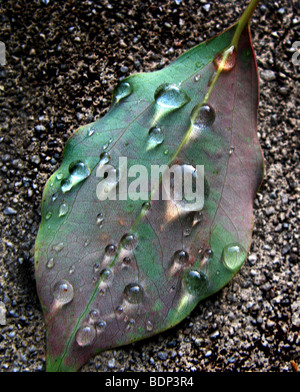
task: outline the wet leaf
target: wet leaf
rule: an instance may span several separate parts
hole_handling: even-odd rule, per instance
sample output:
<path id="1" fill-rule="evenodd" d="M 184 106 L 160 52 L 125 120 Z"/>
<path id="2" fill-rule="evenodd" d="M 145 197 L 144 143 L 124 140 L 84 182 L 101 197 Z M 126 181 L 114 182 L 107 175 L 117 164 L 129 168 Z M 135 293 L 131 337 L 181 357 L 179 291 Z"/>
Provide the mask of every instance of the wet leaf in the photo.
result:
<path id="1" fill-rule="evenodd" d="M 74 371 L 81 367 L 91 356 L 103 350 L 122 345 L 156 334 L 173 326 L 187 316 L 199 301 L 222 288 L 242 266 L 250 246 L 253 221 L 253 200 L 263 176 L 263 159 L 256 132 L 258 100 L 258 87 L 256 63 L 251 41 L 248 23 L 257 1 L 252 1 L 240 21 L 222 34 L 190 50 L 164 69 L 153 73 L 135 74 L 125 79 L 116 87 L 111 108 L 103 118 L 78 130 L 66 145 L 63 163 L 48 181 L 43 194 L 41 224 L 36 242 L 35 261 L 37 288 L 44 312 L 47 331 L 47 371 Z M 201 175 L 199 167 L 204 166 L 204 205 L 194 205 L 187 197 L 176 201 L 175 190 L 170 200 L 156 199 L 158 190 L 162 190 L 163 180 L 153 189 L 144 189 L 138 178 L 146 173 L 136 170 L 133 165 L 144 165 L 150 186 L 151 168 L 155 165 L 170 167 L 177 164 L 174 174 L 187 170 L 194 179 Z M 125 194 L 134 189 L 140 198 L 134 200 Z M 123 187 L 126 176 L 125 163 L 129 171 L 128 187 Z M 104 200 L 108 194 L 117 200 Z"/>

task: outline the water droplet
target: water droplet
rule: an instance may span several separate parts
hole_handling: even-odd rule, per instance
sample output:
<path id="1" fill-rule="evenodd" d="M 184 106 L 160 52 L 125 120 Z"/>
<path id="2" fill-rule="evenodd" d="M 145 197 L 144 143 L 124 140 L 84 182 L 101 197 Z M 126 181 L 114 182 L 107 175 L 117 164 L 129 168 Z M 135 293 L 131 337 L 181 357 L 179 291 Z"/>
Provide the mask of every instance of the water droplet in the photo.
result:
<path id="1" fill-rule="evenodd" d="M 230 157 L 233 153 L 235 149 L 236 148 L 232 147 L 229 149 L 229 155 Z"/>
<path id="2" fill-rule="evenodd" d="M 60 243 L 59 243 L 55 245 L 52 246 L 54 247 L 52 247 L 54 251 L 58 253 L 59 252 L 64 248 L 64 243 L 62 242 Z"/>
<path id="3" fill-rule="evenodd" d="M 105 296 L 106 292 L 107 291 L 103 288 L 100 288 L 99 291 L 99 295 L 101 296 Z"/>
<path id="4" fill-rule="evenodd" d="M 97 273 L 99 271 L 100 267 L 100 263 L 95 263 L 93 269 L 94 273 Z"/>
<path id="5" fill-rule="evenodd" d="M 201 80 L 201 75 L 196 75 L 194 78 L 195 82 L 199 82 L 200 78 Z"/>
<path id="6" fill-rule="evenodd" d="M 118 102 L 122 99 L 129 96 L 133 91 L 132 86 L 127 82 L 121 82 L 116 88 L 114 92 L 114 98 L 116 102 Z"/>
<path id="7" fill-rule="evenodd" d="M 57 193 L 54 193 L 51 198 L 52 202 L 55 202 L 58 196 Z"/>
<path id="8" fill-rule="evenodd" d="M 84 247 L 87 247 L 89 244 L 90 242 L 87 238 L 84 243 Z"/>
<path id="9" fill-rule="evenodd" d="M 112 278 L 113 275 L 111 269 L 107 268 L 105 269 L 103 269 L 100 273 L 100 278 L 103 280 L 101 281 L 106 281 Z"/>
<path id="10" fill-rule="evenodd" d="M 151 321 L 149 319 L 146 323 L 146 330 L 150 332 L 151 331 L 153 330 L 153 325 Z"/>
<path id="11" fill-rule="evenodd" d="M 212 259 L 213 255 L 213 251 L 211 249 L 207 249 L 207 250 L 201 253 L 201 263 L 202 267 L 206 266 L 211 259 Z"/>
<path id="12" fill-rule="evenodd" d="M 164 84 L 157 89 L 154 96 L 157 106 L 158 104 L 161 108 L 170 109 L 178 109 L 180 108 L 190 101 L 190 99 L 183 90 L 178 87 L 174 85 Z"/>
<path id="13" fill-rule="evenodd" d="M 87 178 L 90 174 L 90 169 L 82 162 L 77 162 L 69 165 L 69 176 L 61 182 L 61 189 L 63 193 L 70 191 L 73 187 L 81 182 Z"/>
<path id="14" fill-rule="evenodd" d="M 144 295 L 144 291 L 142 287 L 138 284 L 133 283 L 128 285 L 127 285 L 124 290 L 124 295 L 126 299 L 129 303 L 136 304 L 140 303 L 143 301 Z"/>
<path id="15" fill-rule="evenodd" d="M 48 211 L 45 217 L 46 220 L 49 220 L 51 218 L 52 214 L 53 213 L 49 211 L 49 213 Z"/>
<path id="16" fill-rule="evenodd" d="M 69 269 L 69 273 L 70 275 L 74 274 L 75 270 L 75 265 L 71 265 L 71 267 Z"/>
<path id="17" fill-rule="evenodd" d="M 192 227 L 193 225 L 193 227 L 198 224 L 202 222 L 203 216 L 202 211 L 196 211 L 193 217 Z"/>
<path id="18" fill-rule="evenodd" d="M 197 270 L 190 270 L 185 276 L 185 285 L 189 293 L 197 296 L 203 294 L 207 286 L 207 279 L 206 275 L 202 272 Z"/>
<path id="19" fill-rule="evenodd" d="M 220 70 L 227 72 L 234 68 L 236 61 L 237 53 L 233 45 L 231 47 L 217 55 L 214 60 L 214 63 L 217 68 L 221 67 L 223 68 Z M 223 65 L 223 67 L 222 64 L 223 60 L 225 57 L 226 55 L 227 57 L 227 58 Z"/>
<path id="20" fill-rule="evenodd" d="M 121 242 L 123 246 L 126 250 L 132 250 L 136 248 L 138 243 L 137 237 L 133 234 L 127 233 L 122 237 Z"/>
<path id="21" fill-rule="evenodd" d="M 159 145 L 163 143 L 164 139 L 164 134 L 161 128 L 156 127 L 152 127 L 149 131 L 148 137 L 149 136 L 147 144 L 147 150 L 153 149 L 154 148 Z"/>
<path id="22" fill-rule="evenodd" d="M 100 333 L 104 331 L 106 327 L 106 322 L 103 320 L 102 320 L 98 322 L 96 326 L 97 330 L 97 333 Z"/>
<path id="23" fill-rule="evenodd" d="M 111 256 L 115 255 L 117 248 L 114 244 L 110 244 L 108 245 L 107 245 L 105 249 L 105 253 L 107 256 Z"/>
<path id="24" fill-rule="evenodd" d="M 115 311 L 118 316 L 121 316 L 124 312 L 123 306 L 121 305 L 119 305 L 116 309 Z"/>
<path id="25" fill-rule="evenodd" d="M 164 155 L 168 155 L 169 154 L 169 150 L 167 148 L 164 152 Z"/>
<path id="26" fill-rule="evenodd" d="M 182 250 L 179 250 L 174 253 L 174 262 L 178 262 L 180 264 L 186 264 L 189 260 L 189 255 L 186 251 Z"/>
<path id="27" fill-rule="evenodd" d="M 142 206 L 142 210 L 144 213 L 150 210 L 151 206 L 151 202 L 147 201 L 145 202 L 144 202 Z"/>
<path id="28" fill-rule="evenodd" d="M 237 271 L 241 266 L 246 258 L 247 254 L 246 250 L 240 245 L 237 243 L 233 243 L 228 245 L 223 249 L 222 258 L 222 260 L 225 267 L 231 271 Z"/>
<path id="29" fill-rule="evenodd" d="M 89 314 L 89 318 L 91 323 L 94 323 L 98 321 L 100 316 L 100 314 L 98 310 L 96 309 L 92 309 Z"/>
<path id="30" fill-rule="evenodd" d="M 54 266 L 54 259 L 52 258 L 50 258 L 47 263 L 47 267 L 48 269 L 52 269 Z"/>
<path id="31" fill-rule="evenodd" d="M 75 338 L 77 343 L 80 347 L 84 347 L 88 346 L 92 344 L 96 337 L 96 331 L 93 325 L 86 325 L 81 327 L 80 327 L 77 332 Z"/>
<path id="32" fill-rule="evenodd" d="M 104 217 L 102 212 L 100 212 L 97 216 L 96 223 L 99 228 L 102 229 L 104 220 Z"/>
<path id="33" fill-rule="evenodd" d="M 197 112 L 196 118 L 194 124 L 195 126 L 200 128 L 209 127 L 214 123 L 216 116 L 215 111 L 212 106 L 208 105 L 209 104 L 205 104 L 200 107 L 200 108 L 197 106 L 193 109 L 192 114 L 193 117 L 193 112 Z"/>
<path id="34" fill-rule="evenodd" d="M 56 178 L 58 179 L 56 180 L 61 180 L 63 177 L 63 173 L 57 173 Z"/>
<path id="35" fill-rule="evenodd" d="M 88 130 L 87 134 L 88 136 L 92 136 L 95 132 L 95 130 L 96 129 L 92 128 Z"/>
<path id="36" fill-rule="evenodd" d="M 100 164 L 102 165 L 107 164 L 110 160 L 111 159 L 109 153 L 107 152 L 102 152 L 100 155 Z"/>
<path id="37" fill-rule="evenodd" d="M 124 257 L 123 262 L 123 264 L 127 266 L 131 264 L 132 263 L 132 259 L 129 257 Z"/>
<path id="38" fill-rule="evenodd" d="M 131 317 L 128 321 L 127 329 L 128 327 L 128 329 L 132 328 L 135 324 L 135 320 L 132 318 Z"/>
<path id="39" fill-rule="evenodd" d="M 184 228 L 183 229 L 183 233 L 184 237 L 186 237 L 190 235 L 191 233 L 191 228 L 190 227 L 186 227 Z"/>
<path id="40" fill-rule="evenodd" d="M 63 305 L 68 303 L 72 301 L 74 295 L 73 286 L 66 280 L 61 280 L 54 285 L 53 292 L 53 296 L 55 300 L 56 300 Z"/>
<path id="41" fill-rule="evenodd" d="M 64 216 L 66 215 L 68 211 L 68 207 L 66 203 L 63 201 L 59 209 L 59 217 Z"/>

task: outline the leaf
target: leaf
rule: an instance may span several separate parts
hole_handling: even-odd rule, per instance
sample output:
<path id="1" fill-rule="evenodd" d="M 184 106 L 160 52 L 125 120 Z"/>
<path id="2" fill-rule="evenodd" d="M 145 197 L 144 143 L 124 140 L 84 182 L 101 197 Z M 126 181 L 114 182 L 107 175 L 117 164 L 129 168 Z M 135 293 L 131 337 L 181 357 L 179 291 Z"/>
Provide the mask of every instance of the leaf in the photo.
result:
<path id="1" fill-rule="evenodd" d="M 37 287 L 44 313 L 47 331 L 47 371 L 76 371 L 95 353 L 154 335 L 175 325 L 188 315 L 200 300 L 221 289 L 237 272 L 244 262 L 250 245 L 253 220 L 253 200 L 263 177 L 263 159 L 256 132 L 258 97 L 257 69 L 248 24 L 257 2 L 252 0 L 239 22 L 220 35 L 190 50 L 164 69 L 153 73 L 135 74 L 124 80 L 116 87 L 111 108 L 103 118 L 78 130 L 66 145 L 63 163 L 46 184 L 42 204 L 42 220 L 36 242 L 35 261 Z M 147 169 L 146 176 L 154 165 L 178 165 L 179 171 L 187 169 L 199 176 L 198 165 L 204 167 L 204 205 L 201 211 L 186 200 L 154 200 L 164 181 L 158 182 L 159 188 L 145 192 L 143 200 L 130 200 L 124 193 L 116 194 L 117 200 L 98 200 L 107 192 L 111 196 L 123 186 L 125 157 L 129 169 L 138 164 Z M 136 187 L 140 196 L 138 173 L 131 172 L 132 178 L 128 178 L 128 190 Z M 98 176 L 103 168 L 107 169 L 106 179 Z M 118 173 L 119 157 L 123 164 Z"/>

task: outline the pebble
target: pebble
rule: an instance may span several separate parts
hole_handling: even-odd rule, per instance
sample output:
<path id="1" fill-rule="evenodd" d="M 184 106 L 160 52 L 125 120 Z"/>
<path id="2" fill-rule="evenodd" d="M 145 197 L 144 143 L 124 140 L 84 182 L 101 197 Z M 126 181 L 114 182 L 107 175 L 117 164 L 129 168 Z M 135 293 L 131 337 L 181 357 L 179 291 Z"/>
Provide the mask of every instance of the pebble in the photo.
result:
<path id="1" fill-rule="evenodd" d="M 265 212 L 267 216 L 271 216 L 270 215 L 274 214 L 275 210 L 274 207 L 270 207 L 266 209 Z"/>
<path id="2" fill-rule="evenodd" d="M 9 207 L 5 207 L 4 211 L 3 209 L 3 214 L 6 215 L 13 215 L 17 214 L 17 212 L 14 208 L 7 206 Z"/>
<path id="3" fill-rule="evenodd" d="M 167 359 L 168 356 L 166 352 L 159 352 L 157 355 L 159 359 L 163 360 L 163 361 Z"/>
<path id="4" fill-rule="evenodd" d="M 210 9 L 210 4 L 205 4 L 203 7 L 206 12 L 208 13 Z"/>
<path id="5" fill-rule="evenodd" d="M 265 70 L 261 72 L 261 75 L 262 79 L 269 82 L 270 81 L 272 81 L 276 79 L 276 73 L 274 71 L 270 70 Z"/>
<path id="6" fill-rule="evenodd" d="M 129 72 L 128 71 L 128 67 L 127 66 L 123 66 L 120 68 L 120 72 L 125 73 Z"/>
<path id="7" fill-rule="evenodd" d="M 46 131 L 46 127 L 43 125 L 37 125 L 36 127 L 35 125 L 35 130 L 38 132 L 42 132 Z"/>
<path id="8" fill-rule="evenodd" d="M 115 366 L 115 358 L 113 358 L 109 360 L 107 365 L 109 369 L 113 369 Z"/>

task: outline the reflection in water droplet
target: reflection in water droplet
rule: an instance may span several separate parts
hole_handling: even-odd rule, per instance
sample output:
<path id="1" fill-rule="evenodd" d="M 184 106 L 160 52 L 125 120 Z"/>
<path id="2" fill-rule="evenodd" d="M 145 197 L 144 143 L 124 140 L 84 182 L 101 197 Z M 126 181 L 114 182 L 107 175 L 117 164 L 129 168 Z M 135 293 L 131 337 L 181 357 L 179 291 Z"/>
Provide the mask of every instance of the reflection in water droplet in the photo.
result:
<path id="1" fill-rule="evenodd" d="M 122 99 L 129 96 L 133 91 L 132 86 L 127 82 L 121 82 L 116 88 L 114 92 L 114 98 L 116 102 L 118 102 Z"/>
<path id="2" fill-rule="evenodd" d="M 132 250 L 136 248 L 138 243 L 137 237 L 133 234 L 127 233 L 129 234 L 126 234 L 122 237 L 121 242 L 124 248 L 128 250 Z"/>
<path id="3" fill-rule="evenodd" d="M 112 278 L 113 276 L 111 269 L 107 268 L 105 269 L 103 269 L 100 273 L 100 277 L 102 281 L 106 281 Z"/>
<path id="4" fill-rule="evenodd" d="M 106 327 L 106 322 L 103 320 L 99 321 L 96 325 L 97 331 L 97 333 L 100 333 L 104 331 Z"/>
<path id="5" fill-rule="evenodd" d="M 183 90 L 178 87 L 174 85 L 170 85 L 166 84 L 168 85 L 163 85 L 159 87 L 156 91 L 154 96 L 156 104 L 160 106 L 159 107 L 167 109 L 178 109 L 180 108 L 190 101 L 190 99 Z"/>
<path id="6" fill-rule="evenodd" d="M 182 250 L 179 250 L 174 253 L 174 262 L 179 262 L 177 263 L 183 264 L 187 263 L 189 260 L 189 255 L 186 251 Z"/>
<path id="7" fill-rule="evenodd" d="M 66 203 L 63 201 L 59 209 L 59 217 L 66 215 L 68 211 L 68 207 Z"/>
<path id="8" fill-rule="evenodd" d="M 159 145 L 163 143 L 164 139 L 164 135 L 163 131 L 159 128 L 158 127 L 154 127 L 149 130 L 147 145 L 147 150 L 153 149 L 154 148 Z"/>
<path id="9" fill-rule="evenodd" d="M 76 337 L 75 337 L 77 344 L 81 347 L 83 347 L 88 346 L 92 344 L 96 337 L 96 331 L 93 325 L 86 325 L 84 326 L 79 328 L 76 334 Z"/>
<path id="10" fill-rule="evenodd" d="M 54 285 L 53 290 L 53 295 L 54 299 L 58 301 L 59 303 L 63 305 L 68 303 L 72 300 L 74 295 L 73 286 L 66 280 L 61 280 Z"/>
<path id="11" fill-rule="evenodd" d="M 206 275 L 202 272 L 197 270 L 190 270 L 185 276 L 185 285 L 187 290 L 190 294 L 198 296 L 199 295 L 203 294 L 203 293 L 207 287 L 207 279 Z"/>
<path id="12" fill-rule="evenodd" d="M 88 167 L 82 162 L 77 162 L 69 165 L 69 176 L 61 182 L 61 189 L 63 193 L 70 191 L 73 187 L 81 182 L 86 179 L 90 175 L 90 171 Z"/>
<path id="13" fill-rule="evenodd" d="M 225 267 L 231 271 L 236 271 L 241 267 L 243 263 L 246 258 L 247 254 L 246 250 L 239 244 L 237 243 L 233 243 L 228 245 L 223 249 L 222 257 L 222 261 Z"/>
<path id="14" fill-rule="evenodd" d="M 54 259 L 52 258 L 50 258 L 47 263 L 47 267 L 48 269 L 52 269 L 54 266 Z"/>
<path id="15" fill-rule="evenodd" d="M 140 303 L 143 301 L 144 297 L 144 291 L 142 287 L 138 284 L 133 283 L 128 285 L 127 285 L 124 290 L 124 295 L 126 299 L 129 303 L 136 304 Z"/>
<path id="16" fill-rule="evenodd" d="M 222 52 L 215 57 L 214 62 L 214 63 L 217 68 L 222 67 L 221 72 L 222 71 L 223 71 L 227 72 L 233 69 L 236 63 L 237 52 L 236 51 L 233 45 L 230 48 Z M 226 56 L 226 60 L 222 66 L 223 58 L 224 60 Z"/>

